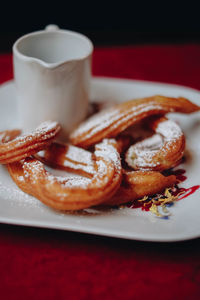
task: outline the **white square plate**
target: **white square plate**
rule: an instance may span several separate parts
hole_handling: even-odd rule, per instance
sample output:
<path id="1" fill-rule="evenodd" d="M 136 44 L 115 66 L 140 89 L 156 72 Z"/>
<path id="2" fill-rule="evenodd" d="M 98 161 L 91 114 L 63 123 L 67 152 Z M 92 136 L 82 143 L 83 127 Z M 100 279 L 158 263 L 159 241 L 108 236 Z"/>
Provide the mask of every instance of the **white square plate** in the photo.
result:
<path id="1" fill-rule="evenodd" d="M 52 210 L 44 205 L 36 199 L 20 191 L 12 180 L 7 172 L 6 167 L 0 165 L 0 222 L 3 223 L 68 230 L 108 236 L 147 241 L 180 241 L 200 237 L 200 190 L 180 201 L 170 208 L 171 215 L 168 220 L 159 218 L 153 215 L 149 212 L 144 212 L 140 208 L 136 209 L 125 208 L 119 209 L 108 209 L 104 210 L 90 209 L 77 214 L 62 213 Z M 133 98 L 149 96 L 157 94 L 176 97 L 181 95 L 200 105 L 200 93 L 195 90 L 181 86 L 132 80 L 127 80 L 104 78 L 92 78 L 91 99 L 99 102 L 107 100 L 120 102 Z M 190 153 L 191 159 L 185 162 L 181 167 L 186 170 L 188 179 L 182 184 L 185 188 L 200 184 L 200 177 L 199 173 L 200 161 L 200 113 L 186 116 L 175 114 L 169 116 L 178 121 L 186 136 L 187 145 L 187 149 Z M 14 82 L 12 81 L 0 86 L 0 102 L 1 106 L 0 115 L 0 130 L 17 128 L 19 123 L 17 111 L 17 103 Z"/>

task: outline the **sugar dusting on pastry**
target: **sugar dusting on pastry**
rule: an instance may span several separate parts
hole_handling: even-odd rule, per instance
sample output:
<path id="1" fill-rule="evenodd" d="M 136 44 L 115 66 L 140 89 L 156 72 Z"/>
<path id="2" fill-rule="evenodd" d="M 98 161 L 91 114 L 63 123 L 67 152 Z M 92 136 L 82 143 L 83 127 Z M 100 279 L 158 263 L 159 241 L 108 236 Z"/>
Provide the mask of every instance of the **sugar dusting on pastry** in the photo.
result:
<path id="1" fill-rule="evenodd" d="M 31 194 L 50 207 L 62 210 L 78 210 L 101 204 L 108 205 L 116 205 L 141 198 L 145 195 L 144 202 L 149 205 L 145 200 L 150 200 L 149 195 L 162 192 L 165 188 L 171 187 L 176 184 L 176 175 L 164 176 L 161 171 L 174 167 L 182 158 L 185 147 L 184 135 L 178 125 L 159 115 L 171 112 L 177 112 L 190 113 L 200 109 L 186 99 L 178 98 L 170 98 L 162 96 L 154 96 L 147 98 L 128 101 L 115 106 L 92 117 L 71 134 L 71 142 L 83 148 L 89 148 L 94 153 L 66 145 L 60 148 L 52 142 L 61 127 L 55 122 L 47 122 L 41 125 L 32 133 L 19 138 L 10 144 L 6 143 L 1 149 L 6 148 L 5 156 L 0 157 L 3 163 L 9 162 L 8 170 L 16 183 L 24 191 Z M 148 116 L 151 129 L 155 132 L 153 136 L 132 145 L 127 152 L 126 159 L 131 158 L 133 164 L 129 166 L 136 170 L 129 171 L 124 163 L 124 152 L 133 140 L 120 149 L 117 139 L 123 131 L 140 121 L 146 120 Z M 52 164 L 57 162 L 78 172 L 90 172 L 91 177 L 87 178 L 78 176 L 57 176 L 46 170 L 44 164 L 32 155 L 43 149 L 44 160 L 51 156 Z M 172 201 L 172 197 L 169 193 L 165 195 L 165 200 L 160 200 L 159 205 Z M 157 213 L 157 200 L 153 199 L 151 207 L 152 212 Z M 47 147 L 50 143 L 53 151 L 48 153 Z M 9 155 L 18 163 L 13 165 Z M 25 159 L 18 164 L 20 158 Z M 62 158 L 59 162 L 59 154 Z M 7 150 L 6 146 L 12 147 Z M 121 159 L 123 164 L 122 169 Z"/>
<path id="2" fill-rule="evenodd" d="M 4 142 L 0 144 L 0 163 L 5 164 L 11 163 L 16 161 L 20 161 L 20 160 L 30 156 L 45 148 L 49 143 L 52 139 L 56 137 L 60 130 L 60 125 L 56 122 L 48 121 L 43 123 L 31 133 L 26 135 L 20 136 L 7 142 Z"/>
<path id="3" fill-rule="evenodd" d="M 131 146 L 128 150 L 126 154 L 126 161 L 129 166 L 135 169 L 155 169 L 160 171 L 166 169 L 175 165 L 180 160 L 183 155 L 185 147 L 185 140 L 182 132 L 180 127 L 173 121 L 163 117 L 159 118 L 154 121 L 156 125 L 155 131 L 156 133 L 151 137 L 145 139 Z"/>

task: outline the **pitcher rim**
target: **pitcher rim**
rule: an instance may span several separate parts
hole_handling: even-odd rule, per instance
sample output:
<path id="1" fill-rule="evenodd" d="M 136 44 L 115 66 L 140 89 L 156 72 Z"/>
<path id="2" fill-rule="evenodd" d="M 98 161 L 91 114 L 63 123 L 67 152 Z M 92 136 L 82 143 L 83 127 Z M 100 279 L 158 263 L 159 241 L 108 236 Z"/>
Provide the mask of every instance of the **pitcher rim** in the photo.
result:
<path id="1" fill-rule="evenodd" d="M 87 41 L 89 46 L 88 48 L 89 50 L 87 54 L 82 56 L 79 58 L 61 61 L 53 63 L 48 63 L 38 58 L 32 57 L 21 53 L 18 48 L 19 43 L 28 38 L 31 36 L 45 34 L 50 34 L 56 31 L 51 31 L 41 30 L 29 33 L 24 35 L 17 39 L 13 45 L 12 49 L 15 56 L 28 62 L 34 61 L 45 67 L 50 69 L 55 68 L 68 62 L 80 61 L 84 60 L 88 58 L 92 55 L 94 48 L 92 41 L 86 36 L 83 34 L 75 31 L 62 29 L 58 29 L 58 32 L 61 33 L 72 35 Z"/>

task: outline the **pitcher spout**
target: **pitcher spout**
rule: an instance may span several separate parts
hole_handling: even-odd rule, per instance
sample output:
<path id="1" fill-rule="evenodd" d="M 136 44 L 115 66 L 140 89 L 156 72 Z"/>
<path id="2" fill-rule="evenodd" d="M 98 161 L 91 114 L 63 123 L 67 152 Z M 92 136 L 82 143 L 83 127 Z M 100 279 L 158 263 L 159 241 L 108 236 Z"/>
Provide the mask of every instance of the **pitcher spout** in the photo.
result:
<path id="1" fill-rule="evenodd" d="M 93 50 L 93 46 L 90 40 L 86 37 L 79 33 L 75 33 L 71 31 L 59 29 L 57 25 L 52 24 L 47 26 L 45 30 L 32 33 L 26 35 L 21 38 L 14 44 L 13 49 L 14 54 L 22 59 L 27 62 L 36 63 L 48 69 L 55 68 L 65 63 L 74 61 L 78 61 L 83 60 L 92 54 Z"/>

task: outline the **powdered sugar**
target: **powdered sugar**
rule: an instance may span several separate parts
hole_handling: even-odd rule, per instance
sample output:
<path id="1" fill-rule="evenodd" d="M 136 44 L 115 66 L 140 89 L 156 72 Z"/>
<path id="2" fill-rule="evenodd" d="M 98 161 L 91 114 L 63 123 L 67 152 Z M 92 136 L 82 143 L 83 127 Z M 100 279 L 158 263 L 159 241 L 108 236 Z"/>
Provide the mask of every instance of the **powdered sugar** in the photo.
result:
<path id="1" fill-rule="evenodd" d="M 92 175 L 95 172 L 94 167 L 94 162 L 92 158 L 92 153 L 83 149 L 69 145 L 66 155 L 65 154 L 64 166 L 73 169 L 78 170 L 82 170 L 87 173 Z"/>
<path id="2" fill-rule="evenodd" d="M 92 156 L 91 152 L 85 150 L 74 146 L 73 145 L 69 145 L 67 152 L 67 158 L 72 160 L 77 161 L 77 159 L 80 163 L 85 164 L 91 164 L 92 160 Z"/>
<path id="3" fill-rule="evenodd" d="M 102 143 L 98 144 L 96 147 L 95 155 L 98 157 L 102 157 L 105 159 L 110 160 L 113 164 L 114 162 L 115 167 L 117 170 L 121 169 L 121 160 L 118 152 L 113 145 L 116 145 L 116 140 L 114 139 L 104 139 Z"/>
<path id="4" fill-rule="evenodd" d="M 159 164 L 158 163 L 157 161 L 154 162 L 153 158 L 157 152 L 158 151 L 152 150 L 148 151 L 146 150 L 142 150 L 136 149 L 133 154 L 128 153 L 128 154 L 126 157 L 126 161 L 128 164 L 130 166 L 134 168 L 141 168 L 150 167 L 148 168 L 154 167 Z M 131 148 L 130 150 L 132 150 Z"/>
<path id="5" fill-rule="evenodd" d="M 94 133 L 99 131 L 107 127 L 119 117 L 120 110 L 116 107 L 113 108 L 110 108 L 102 111 L 94 115 L 88 119 L 77 128 L 72 136 L 74 136 L 81 135 L 87 132 L 91 135 L 95 134 Z"/>
<path id="6" fill-rule="evenodd" d="M 1 195 L 5 195 L 6 200 L 13 201 L 17 202 L 18 205 L 24 205 L 39 206 L 37 205 L 41 203 L 40 202 L 36 200 L 36 199 L 20 190 L 20 189 L 12 187 L 6 186 L 4 183 L 3 185 L 0 181 L 0 193 Z"/>
<path id="7" fill-rule="evenodd" d="M 156 160 L 155 163 L 153 159 L 153 158 L 157 152 L 161 148 L 163 144 L 163 140 L 161 136 L 158 134 L 156 134 L 152 136 L 152 137 L 144 139 L 143 141 L 137 143 L 128 149 L 126 156 L 126 162 L 127 162 L 129 166 L 140 166 L 141 168 L 147 166 L 147 163 L 149 167 L 155 167 L 157 164 Z"/>
<path id="8" fill-rule="evenodd" d="M 16 144 L 16 146 L 24 143 L 28 141 L 30 141 L 30 143 L 33 139 L 37 139 L 40 138 L 41 140 L 45 140 L 50 138 L 54 136 L 55 134 L 55 130 L 59 129 L 58 123 L 54 121 L 46 121 L 41 124 L 33 131 L 31 133 L 25 134 L 16 138 L 15 140 Z"/>
<path id="9" fill-rule="evenodd" d="M 145 150 L 143 149 L 154 151 L 158 150 L 162 147 L 163 143 L 163 139 L 162 136 L 158 134 L 154 134 L 154 135 L 150 137 L 145 139 L 142 141 L 138 143 L 138 145 L 137 149 L 140 151 Z"/>
<path id="10" fill-rule="evenodd" d="M 116 106 L 106 110 L 104 110 L 97 114 L 91 117 L 78 127 L 71 135 L 72 140 L 75 138 L 79 137 L 78 139 L 85 141 L 87 139 L 89 139 L 95 135 L 100 132 L 109 132 L 109 136 L 112 136 L 112 132 L 116 130 L 116 129 L 120 127 L 121 131 L 126 129 L 131 125 L 145 117 L 151 112 L 160 111 L 164 108 L 158 104 L 155 104 L 153 101 L 148 103 L 139 103 L 141 104 L 136 103 L 136 105 L 131 105 L 127 108 L 120 105 L 116 105 Z"/>
<path id="11" fill-rule="evenodd" d="M 18 176 L 18 180 L 21 182 L 25 182 L 24 178 L 21 174 L 21 176 Z"/>
<path id="12" fill-rule="evenodd" d="M 50 151 L 55 154 L 54 158 L 51 153 L 50 157 L 44 150 L 37 153 L 37 157 L 43 161 L 47 162 L 47 164 L 52 164 L 56 165 L 60 167 L 65 167 L 65 170 L 70 171 L 70 172 L 77 171 L 77 173 L 85 173 L 92 176 L 95 173 L 93 157 L 93 154 L 90 152 L 81 148 L 76 147 L 72 145 L 65 145 L 57 143 L 54 143 L 52 148 L 48 149 L 47 152 Z M 60 150 L 62 153 L 62 155 L 60 155 Z"/>
<path id="13" fill-rule="evenodd" d="M 48 173 L 46 183 L 47 181 L 47 188 L 49 183 L 49 185 L 51 185 L 57 182 L 58 183 L 59 183 L 62 189 L 62 187 L 64 188 L 68 187 L 69 188 L 79 188 L 86 189 L 88 184 L 90 183 L 90 179 L 89 179 L 85 177 L 76 176 L 72 176 L 67 178 L 68 177 L 55 176 L 51 174 Z"/>
<path id="14" fill-rule="evenodd" d="M 32 160 L 30 161 L 24 162 L 23 167 L 24 173 L 24 177 L 28 179 L 29 178 L 32 184 L 36 184 L 37 185 L 39 183 L 41 174 L 43 174 L 43 176 L 46 171 L 44 183 L 48 189 L 52 184 L 58 183 L 63 187 L 82 187 L 82 188 L 86 187 L 89 182 L 89 179 L 84 177 L 76 176 L 70 176 L 64 177 L 60 176 L 56 176 L 52 174 L 45 170 L 43 164 L 40 162 L 36 160 Z"/>
<path id="15" fill-rule="evenodd" d="M 174 140 L 178 138 L 182 135 L 182 131 L 180 127 L 174 121 L 170 120 L 166 120 L 158 124 L 156 131 L 158 133 L 162 135 L 165 139 L 165 140 L 169 142 Z"/>
<path id="16" fill-rule="evenodd" d="M 162 163 L 164 163 L 164 158 L 167 154 L 167 151 L 172 151 L 173 147 L 175 152 L 177 151 L 175 148 L 176 142 L 182 134 L 180 127 L 174 122 L 170 120 L 163 120 L 159 122 L 156 128 L 156 134 L 149 138 L 144 139 L 144 140 L 137 143 L 130 147 L 126 154 L 126 161 L 128 164 L 130 166 L 137 169 L 140 168 L 148 168 L 150 169 L 158 166 Z M 180 159 L 182 152 L 176 156 Z"/>
<path id="17" fill-rule="evenodd" d="M 48 172 L 44 169 L 44 165 L 36 159 L 30 159 L 24 162 L 23 166 L 24 174 L 25 178 L 29 178 L 32 184 L 41 184 L 41 178 L 43 184 L 48 190 L 53 184 L 59 183 L 60 187 L 63 188 L 75 189 L 78 188 L 83 189 L 87 189 L 91 187 L 100 187 L 108 182 L 111 178 L 107 175 L 112 169 L 117 171 L 117 175 L 121 170 L 121 166 L 119 154 L 115 148 L 112 144 L 117 141 L 104 140 L 101 144 L 98 144 L 97 148 L 94 154 L 96 158 L 96 171 L 92 178 L 78 177 L 80 176 L 66 177 L 56 176 Z M 86 154 L 87 158 L 90 156 Z M 68 193 L 67 189 L 65 193 Z M 114 171 L 113 174 L 116 175 Z M 72 157 L 75 159 L 75 156 Z"/>
<path id="18" fill-rule="evenodd" d="M 50 121 L 46 121 L 40 124 L 36 129 L 36 133 L 41 133 L 46 131 L 50 131 L 56 127 L 57 127 L 58 123 L 56 121 L 52 121 L 48 120 Z"/>

